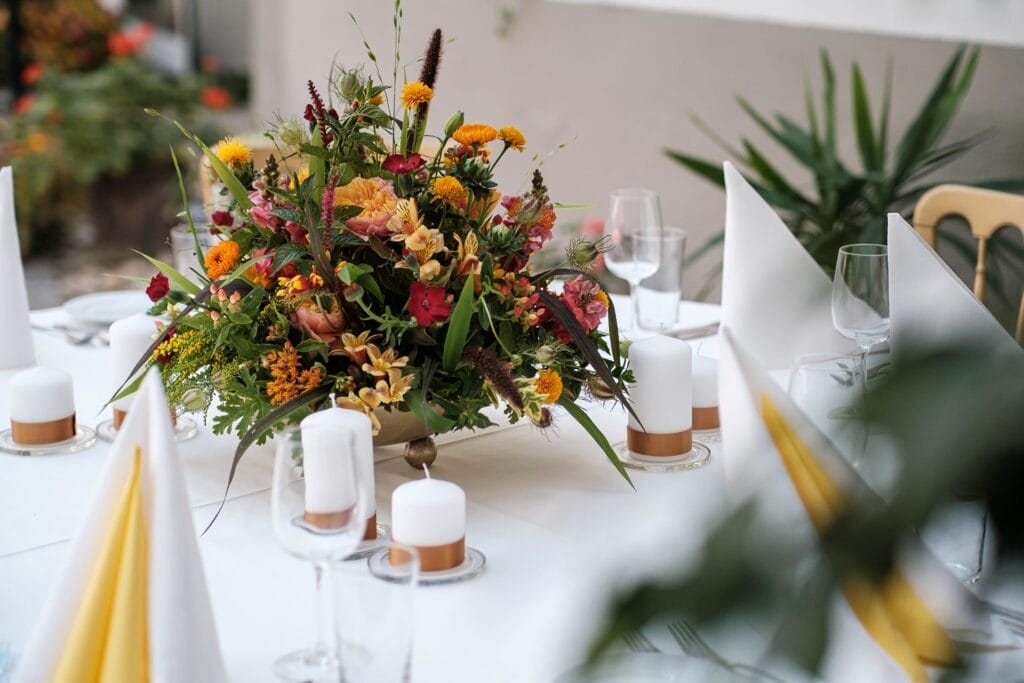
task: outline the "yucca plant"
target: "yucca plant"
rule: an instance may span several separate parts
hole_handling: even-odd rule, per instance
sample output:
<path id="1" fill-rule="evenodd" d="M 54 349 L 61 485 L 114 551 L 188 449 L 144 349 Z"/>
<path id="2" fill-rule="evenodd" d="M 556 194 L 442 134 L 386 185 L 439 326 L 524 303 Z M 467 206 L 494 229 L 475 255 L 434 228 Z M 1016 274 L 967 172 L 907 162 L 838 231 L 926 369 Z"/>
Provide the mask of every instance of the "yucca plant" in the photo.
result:
<path id="1" fill-rule="evenodd" d="M 886 71 L 880 109 L 874 115 L 861 67 L 855 62 L 850 68 L 854 134 L 859 155 L 859 170 L 840 159 L 836 118 L 836 76 L 827 51 L 820 52 L 823 87 L 819 105 L 808 83 L 805 87 L 806 126 L 779 112 L 770 120 L 744 98 L 738 98 L 739 105 L 766 134 L 811 175 L 811 183 L 787 179 L 771 159 L 772 155 L 759 149 L 748 138 L 740 138 L 739 148 L 726 142 L 695 116 L 696 125 L 718 143 L 733 161 L 740 165 L 749 181 L 780 214 L 792 231 L 826 272 L 832 274 L 839 248 L 851 242 L 885 242 L 886 212 L 897 211 L 908 217 L 920 195 L 938 183 L 932 174 L 964 154 L 989 134 L 988 130 L 945 144 L 942 139 L 966 96 L 977 66 L 979 49 L 962 46 L 956 50 L 901 138 L 890 142 L 891 66 Z M 721 164 L 669 149 L 664 152 L 684 167 L 719 186 L 725 186 Z M 992 180 L 971 184 L 1012 191 L 1024 189 L 1020 180 Z M 1008 256 L 1020 262 L 1023 252 L 1018 244 Z M 969 248 L 961 238 L 958 249 Z"/>

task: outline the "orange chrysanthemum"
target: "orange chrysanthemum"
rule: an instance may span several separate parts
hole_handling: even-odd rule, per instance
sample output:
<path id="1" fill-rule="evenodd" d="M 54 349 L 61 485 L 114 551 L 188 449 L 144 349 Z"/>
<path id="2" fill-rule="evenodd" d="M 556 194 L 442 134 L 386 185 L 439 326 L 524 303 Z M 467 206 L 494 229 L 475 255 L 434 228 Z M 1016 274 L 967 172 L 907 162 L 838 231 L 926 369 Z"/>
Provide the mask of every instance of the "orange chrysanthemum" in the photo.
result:
<path id="1" fill-rule="evenodd" d="M 232 240 L 224 240 L 213 247 L 205 254 L 205 264 L 207 275 L 210 279 L 215 280 L 227 275 L 236 264 L 240 253 L 240 248 L 238 243 Z"/>
<path id="2" fill-rule="evenodd" d="M 466 195 L 465 187 L 455 178 L 450 176 L 443 176 L 434 180 L 431 187 L 431 194 L 436 198 L 453 206 L 460 206 L 464 200 Z"/>
<path id="3" fill-rule="evenodd" d="M 525 149 L 526 143 L 525 135 L 515 127 L 509 126 L 501 127 L 497 132 L 497 137 L 509 147 L 517 151 L 521 152 Z"/>
<path id="4" fill-rule="evenodd" d="M 558 372 L 552 369 L 547 368 L 541 370 L 535 381 L 535 389 L 537 393 L 544 397 L 544 403 L 555 403 L 560 397 L 563 389 L 563 382 Z"/>
<path id="5" fill-rule="evenodd" d="M 498 133 L 494 127 L 484 124 L 464 124 L 457 129 L 451 137 L 462 145 L 470 146 L 486 144 L 498 138 Z"/>
<path id="6" fill-rule="evenodd" d="M 401 99 L 403 106 L 407 109 L 413 109 L 430 102 L 433 92 L 431 88 L 422 82 L 414 81 L 405 84 L 402 92 Z"/>

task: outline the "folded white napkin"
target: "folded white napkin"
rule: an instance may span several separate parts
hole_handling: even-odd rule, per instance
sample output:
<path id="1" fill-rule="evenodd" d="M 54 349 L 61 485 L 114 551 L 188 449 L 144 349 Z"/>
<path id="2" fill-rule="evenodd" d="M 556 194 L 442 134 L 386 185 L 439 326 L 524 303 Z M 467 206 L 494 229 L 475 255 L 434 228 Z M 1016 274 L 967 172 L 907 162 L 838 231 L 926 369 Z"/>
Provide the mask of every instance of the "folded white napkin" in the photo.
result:
<path id="1" fill-rule="evenodd" d="M 812 421 L 802 412 L 726 327 L 722 333 L 722 357 L 741 372 L 745 406 L 738 403 L 721 404 L 723 423 L 729 415 L 731 428 L 744 430 L 755 452 L 754 461 L 763 461 L 761 488 L 755 493 L 760 515 L 777 520 L 780 507 L 788 511 L 779 534 L 795 534 L 808 541 L 817 535 L 811 520 L 816 518 L 826 530 L 834 512 L 855 501 L 864 506 L 881 505 L 881 501 Z M 1013 639 L 990 618 L 977 601 L 923 545 L 911 539 L 902 549 L 898 563 L 900 574 L 927 609 L 898 613 L 913 616 L 918 624 L 927 613 L 955 641 L 991 646 L 1009 646 Z M 881 644 L 892 641 L 878 628 L 873 635 L 857 617 L 846 598 L 834 603 L 831 620 L 833 636 L 824 664 L 823 678 L 830 681 L 907 680 L 908 674 Z M 785 458 L 776 443 L 788 435 L 770 434 L 769 427 L 779 429 L 779 422 L 771 422 L 767 411 L 774 411 L 798 442 L 787 441 L 792 449 Z M 738 422 L 749 415 L 754 416 L 751 422 Z M 815 538 L 810 547 L 820 548 Z"/>
<path id="2" fill-rule="evenodd" d="M 0 370 L 26 367 L 35 364 L 35 356 L 29 317 L 29 308 L 22 263 L 15 210 L 12 167 L 0 168 Z"/>
<path id="3" fill-rule="evenodd" d="M 722 296 L 722 322 L 762 366 L 775 370 L 788 370 L 799 356 L 811 353 L 853 353 L 856 348 L 833 329 L 831 314 L 831 281 L 779 217 L 731 163 L 725 161 L 726 201 Z M 744 425 L 756 423 L 757 417 L 749 403 L 740 372 L 728 358 L 724 358 L 719 369 L 719 387 L 721 406 L 732 405 L 734 410 L 721 415 L 725 471 L 731 495 L 741 498 L 761 486 L 768 463 L 753 458 L 758 451 Z"/>
<path id="4" fill-rule="evenodd" d="M 109 558 L 103 554 L 119 519 L 125 518 L 124 493 L 132 481 L 137 481 L 141 501 L 143 553 L 123 553 L 116 578 L 117 591 L 122 591 L 132 575 L 142 576 L 145 608 L 143 626 L 147 653 L 143 660 L 150 682 L 197 681 L 217 683 L 226 679 L 191 514 L 179 466 L 169 409 L 158 370 L 152 369 L 145 379 L 114 442 L 92 504 L 48 600 L 15 673 L 15 681 L 27 682 L 65 680 L 57 674 L 69 669 L 68 652 L 77 651 L 86 659 L 93 650 L 106 652 L 103 669 L 125 670 L 129 665 L 109 659 L 118 658 L 137 666 L 125 648 L 112 650 L 105 629 L 92 626 L 84 615 L 89 605 L 95 610 L 99 570 Z M 114 611 L 123 610 L 124 600 L 110 608 Z M 135 463 L 136 449 L 141 451 L 138 467 Z"/>
<path id="5" fill-rule="evenodd" d="M 1019 353 L 1024 351 L 934 250 L 895 212 L 888 216 L 888 236 L 889 254 L 891 347 L 897 359 L 909 346 L 934 347 L 962 342 L 980 343 L 995 350 Z"/>

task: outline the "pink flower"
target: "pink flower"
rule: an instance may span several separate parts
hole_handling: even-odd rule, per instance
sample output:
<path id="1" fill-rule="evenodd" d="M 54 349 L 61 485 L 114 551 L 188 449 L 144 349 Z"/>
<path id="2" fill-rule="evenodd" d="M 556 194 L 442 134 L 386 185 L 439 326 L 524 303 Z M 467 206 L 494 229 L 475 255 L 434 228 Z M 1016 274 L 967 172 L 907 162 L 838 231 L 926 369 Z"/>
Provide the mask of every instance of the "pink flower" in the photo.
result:
<path id="1" fill-rule="evenodd" d="M 298 244 L 305 245 L 309 244 L 307 230 L 303 226 L 292 221 L 287 221 L 284 225 L 284 230 L 288 233 L 290 241 Z"/>
<path id="2" fill-rule="evenodd" d="M 336 302 L 333 309 L 329 314 L 312 301 L 303 301 L 290 316 L 291 323 L 297 327 L 308 337 L 328 344 L 330 352 L 341 351 L 344 347 L 341 336 L 347 329 L 343 314 Z"/>
<path id="3" fill-rule="evenodd" d="M 597 328 L 607 313 L 607 296 L 596 283 L 579 274 L 575 279 L 566 282 L 563 290 L 562 299 L 572 312 L 585 331 L 590 331 Z"/>

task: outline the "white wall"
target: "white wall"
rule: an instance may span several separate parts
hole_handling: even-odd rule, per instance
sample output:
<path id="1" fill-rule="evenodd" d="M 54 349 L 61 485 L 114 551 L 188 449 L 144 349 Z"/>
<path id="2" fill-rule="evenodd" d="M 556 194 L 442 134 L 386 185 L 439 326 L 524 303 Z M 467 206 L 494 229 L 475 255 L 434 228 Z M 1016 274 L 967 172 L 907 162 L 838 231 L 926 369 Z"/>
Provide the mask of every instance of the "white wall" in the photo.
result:
<path id="1" fill-rule="evenodd" d="M 827 45 L 837 68 L 841 94 L 847 91 L 849 61 L 860 61 L 877 106 L 886 61 L 894 60 L 894 133 L 902 131 L 953 48 L 949 44 L 727 20 L 691 15 L 528 0 L 503 3 L 516 12 L 506 38 L 497 36 L 499 4 L 469 0 L 406 1 L 402 61 L 417 60 L 431 30 L 439 25 L 454 42 L 446 47 L 432 112 L 437 129 L 454 108 L 465 109 L 468 120 L 516 126 L 526 133 L 530 151 L 545 156 L 563 142 L 573 141 L 543 164 L 555 201 L 592 203 L 591 213 L 602 215 L 609 190 L 626 185 L 649 186 L 661 192 L 666 221 L 690 229 L 693 245 L 722 226 L 724 203 L 723 193 L 688 174 L 663 156 L 663 147 L 676 147 L 719 160 L 724 154 L 688 121 L 690 112 L 697 112 L 731 142 L 743 134 L 774 151 L 735 104 L 735 95 L 741 93 L 765 112 L 780 111 L 803 120 L 802 79 L 806 73 L 817 84 L 818 49 Z M 391 3 L 377 0 L 307 0 L 301 3 L 253 0 L 254 109 L 257 121 L 270 120 L 275 111 L 297 115 L 305 104 L 305 79 L 323 84 L 332 59 L 353 66 L 366 61 L 361 37 L 346 14 L 355 13 L 380 59 L 390 69 Z M 948 139 L 994 127 L 996 134 L 948 172 L 945 178 L 970 179 L 1024 173 L 1024 50 L 986 47 L 970 96 Z M 521 188 L 533 166 L 529 156 L 513 156 L 499 173 L 505 190 Z M 840 130 L 851 160 L 855 159 L 846 97 L 840 102 Z M 579 220 L 588 212 L 563 212 L 559 220 Z M 688 280 L 691 294 L 703 276 L 697 271 Z M 774 157 L 789 170 L 784 153 Z"/>
<path id="2" fill-rule="evenodd" d="M 1024 4 L 1016 0 L 556 0 L 567 3 L 589 5 L 603 5 L 668 12 L 692 13 L 749 20 L 766 21 L 795 26 L 816 27 L 890 35 L 1014 46 L 1024 46 Z"/>

